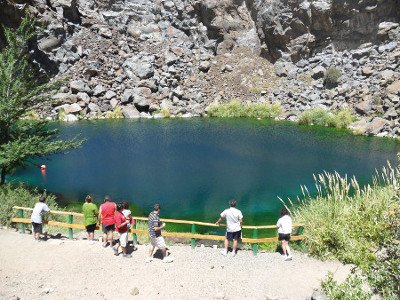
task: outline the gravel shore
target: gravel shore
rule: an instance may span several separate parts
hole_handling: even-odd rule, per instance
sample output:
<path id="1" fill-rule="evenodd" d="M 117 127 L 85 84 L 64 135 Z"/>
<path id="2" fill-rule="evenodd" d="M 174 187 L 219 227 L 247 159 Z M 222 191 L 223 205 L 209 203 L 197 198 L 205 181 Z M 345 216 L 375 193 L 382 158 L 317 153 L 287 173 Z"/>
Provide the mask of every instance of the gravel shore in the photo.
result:
<path id="1" fill-rule="evenodd" d="M 147 246 L 139 245 L 137 251 L 132 252 L 132 258 L 115 257 L 109 248 L 104 249 L 99 242 L 92 244 L 85 240 L 52 239 L 36 243 L 30 235 L 8 230 L 0 230 L 0 299 L 165 299 L 309 299 L 314 289 L 319 287 L 320 280 L 324 278 L 330 270 L 338 280 L 343 280 L 349 272 L 350 267 L 335 261 L 323 262 L 295 252 L 293 261 L 284 261 L 279 253 L 260 253 L 255 257 L 251 251 L 239 251 L 236 257 L 229 256 L 225 257 L 220 254 L 220 249 L 208 247 L 198 247 L 193 250 L 187 245 L 174 245 L 169 247 L 175 262 L 167 264 L 156 258 L 150 263 L 145 263 Z"/>

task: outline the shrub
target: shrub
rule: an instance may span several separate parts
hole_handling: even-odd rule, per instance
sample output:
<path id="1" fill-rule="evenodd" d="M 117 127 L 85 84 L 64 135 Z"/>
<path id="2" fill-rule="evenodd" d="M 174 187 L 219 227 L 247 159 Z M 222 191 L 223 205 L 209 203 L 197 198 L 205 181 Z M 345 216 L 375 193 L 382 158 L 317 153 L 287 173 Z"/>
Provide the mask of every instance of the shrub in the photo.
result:
<path id="1" fill-rule="evenodd" d="M 316 196 L 311 196 L 303 186 L 304 198 L 294 205 L 292 203 L 292 212 L 296 222 L 301 222 L 305 224 L 305 243 L 310 255 L 325 259 L 338 259 L 343 262 L 355 264 L 368 279 L 373 288 L 381 294 L 390 297 L 397 298 L 400 289 L 398 284 L 400 276 L 398 267 L 399 261 L 400 246 L 397 241 L 399 237 L 400 228 L 398 220 L 400 209 L 399 193 L 400 189 L 400 169 L 387 166 L 378 177 L 374 177 L 373 184 L 362 188 L 354 178 L 350 179 L 334 174 L 325 173 L 314 177 L 316 182 L 317 192 Z M 378 254 L 385 251 L 388 255 Z"/>
<path id="2" fill-rule="evenodd" d="M 210 106 L 208 110 L 208 115 L 211 117 L 234 118 L 273 118 L 278 116 L 281 114 L 282 110 L 280 103 L 253 103 L 243 104 L 236 100 L 233 100 L 228 103 L 222 104 L 215 104 Z"/>
<path id="3" fill-rule="evenodd" d="M 337 85 L 338 83 L 338 81 L 342 74 L 342 72 L 338 69 L 334 67 L 332 67 L 327 69 L 324 78 L 324 84 L 328 87 L 333 87 Z"/>
<path id="4" fill-rule="evenodd" d="M 301 125 L 312 125 L 327 126 L 339 128 L 346 128 L 350 124 L 356 120 L 356 118 L 352 112 L 348 109 L 343 109 L 335 111 L 331 111 L 323 108 L 314 108 L 304 111 L 300 116 L 298 122 Z"/>
<path id="5" fill-rule="evenodd" d="M 121 108 L 117 106 L 118 107 L 115 107 L 113 111 L 111 111 L 107 112 L 106 117 L 106 118 L 111 119 L 122 118 L 124 117 L 122 112 Z"/>
<path id="6" fill-rule="evenodd" d="M 162 107 L 160 111 L 160 112 L 163 116 L 165 118 L 170 118 L 171 114 L 170 115 L 170 111 L 168 107 Z"/>
<path id="7" fill-rule="evenodd" d="M 57 114 L 57 118 L 58 120 L 63 121 L 65 120 L 67 114 L 66 113 L 64 109 L 59 109 Z"/>
<path id="8" fill-rule="evenodd" d="M 355 300 L 353 299 L 362 300 L 370 300 L 372 295 L 369 291 L 366 291 L 362 288 L 365 286 L 366 282 L 365 278 L 358 276 L 354 274 L 348 277 L 342 284 L 338 284 L 333 278 L 332 272 L 328 276 L 321 284 L 323 290 L 330 300 Z"/>
<path id="9" fill-rule="evenodd" d="M 37 189 L 31 190 L 22 185 L 14 186 L 9 184 L 5 184 L 0 187 L 0 225 L 10 226 L 10 220 L 11 216 L 15 215 L 16 211 L 11 208 L 14 206 L 20 206 L 29 207 L 33 208 L 34 206 L 39 200 L 42 195 Z M 58 209 L 58 206 L 53 195 L 49 195 L 46 200 L 47 205 L 52 209 Z"/>

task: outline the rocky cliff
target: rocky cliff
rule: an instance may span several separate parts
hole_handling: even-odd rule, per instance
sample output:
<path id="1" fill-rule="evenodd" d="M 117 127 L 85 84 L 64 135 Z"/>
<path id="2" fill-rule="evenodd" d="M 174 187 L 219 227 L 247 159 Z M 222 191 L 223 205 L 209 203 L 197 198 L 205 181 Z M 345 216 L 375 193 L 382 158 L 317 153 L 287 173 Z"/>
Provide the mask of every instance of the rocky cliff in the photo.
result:
<path id="1" fill-rule="evenodd" d="M 165 114 L 188 116 L 204 115 L 210 103 L 228 101 L 234 98 L 242 101 L 263 102 L 280 101 L 285 112 L 282 118 L 295 120 L 301 112 L 311 107 L 319 106 L 332 109 L 350 106 L 361 118 L 361 122 L 354 124 L 360 131 L 371 134 L 396 136 L 400 130 L 399 120 L 400 72 L 400 0 L 323 0 L 319 1 L 295 0 L 43 0 L 10 1 L 1 0 L 0 21 L 7 26 L 16 26 L 26 10 L 34 14 L 45 29 L 31 45 L 34 61 L 50 76 L 70 78 L 70 83 L 59 90 L 52 106 L 37 109 L 41 117 L 61 118 L 72 121 L 81 118 L 95 118 L 121 114 L 126 118 L 145 117 L 160 117 Z M 336 68 L 341 74 L 333 86 L 325 85 L 326 71 Z M 4 44 L 0 34 L 0 47 Z"/>

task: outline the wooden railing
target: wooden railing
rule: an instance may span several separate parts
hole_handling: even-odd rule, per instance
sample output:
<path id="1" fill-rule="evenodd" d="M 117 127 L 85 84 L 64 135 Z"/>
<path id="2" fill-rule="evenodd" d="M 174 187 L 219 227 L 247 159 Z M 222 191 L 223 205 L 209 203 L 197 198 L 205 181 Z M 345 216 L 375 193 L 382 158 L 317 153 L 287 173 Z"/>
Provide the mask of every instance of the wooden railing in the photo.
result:
<path id="1" fill-rule="evenodd" d="M 225 236 L 216 235 L 200 234 L 196 232 L 197 226 L 216 227 L 225 226 L 224 224 L 218 225 L 211 223 L 185 220 L 167 219 L 161 218 L 161 221 L 168 223 L 191 225 L 191 233 L 163 231 L 163 236 L 169 237 L 184 238 L 191 239 L 191 245 L 193 250 L 195 248 L 197 240 L 210 240 L 221 241 L 225 239 Z M 67 223 L 63 222 L 49 220 L 44 223 L 49 225 L 68 229 L 68 235 L 70 239 L 73 239 L 73 229 L 85 230 L 86 229 L 83 223 L 74 223 L 74 217 L 84 218 L 82 213 L 60 211 L 50 210 L 50 214 L 67 216 Z M 276 242 L 278 241 L 277 237 L 258 238 L 258 231 L 261 229 L 276 229 L 276 225 L 270 225 L 254 226 L 244 225 L 243 229 L 253 229 L 253 238 L 242 237 L 242 242 L 252 244 L 253 253 L 256 255 L 258 251 L 258 247 L 259 243 Z M 24 211 L 32 211 L 32 208 L 14 206 L 13 209 L 18 210 L 18 217 L 12 217 L 11 222 L 19 224 L 20 232 L 24 233 L 26 224 L 30 224 L 31 222 L 30 218 L 25 218 Z M 300 241 L 304 239 L 304 236 L 302 235 L 304 224 L 293 224 L 293 228 L 297 228 L 296 234 L 291 237 L 291 241 Z M 135 224 L 130 230 L 133 235 L 134 242 L 137 243 L 137 235 L 148 235 L 148 230 L 140 229 L 137 228 L 137 222 Z M 133 217 L 136 221 L 147 221 L 148 217 Z"/>

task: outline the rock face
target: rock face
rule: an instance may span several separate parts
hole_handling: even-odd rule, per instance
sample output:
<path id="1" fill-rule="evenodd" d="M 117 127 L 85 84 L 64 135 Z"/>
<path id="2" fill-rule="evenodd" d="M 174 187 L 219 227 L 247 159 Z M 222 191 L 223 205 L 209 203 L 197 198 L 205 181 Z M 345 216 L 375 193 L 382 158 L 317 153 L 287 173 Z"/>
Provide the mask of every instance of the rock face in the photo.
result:
<path id="1" fill-rule="evenodd" d="M 53 105 L 40 108 L 39 116 L 57 119 L 64 112 L 68 121 L 84 118 L 102 118 L 117 110 L 126 118 L 173 116 L 201 116 L 206 114 L 208 106 L 214 102 L 224 102 L 235 99 L 245 102 L 281 102 L 284 112 L 281 118 L 296 120 L 301 112 L 313 107 L 323 107 L 328 109 L 351 108 L 362 118 L 357 128 L 366 134 L 397 136 L 400 132 L 400 0 L 368 0 L 362 1 L 342 0 L 163 0 L 34 0 L 30 1 L 5 1 L 0 12 L 0 22 L 9 27 L 16 27 L 27 9 L 46 27 L 30 45 L 33 61 L 46 73 L 57 78 L 70 77 L 70 82 L 58 90 Z M 0 47 L 4 46 L 4 38 L 0 31 Z"/>
<path id="2" fill-rule="evenodd" d="M 384 22 L 398 22 L 400 17 L 400 0 L 378 0 L 364 1 L 342 0 L 320 0 L 316 1 L 306 0 L 252 0 L 251 5 L 251 10 L 256 20 L 256 25 L 262 42 L 265 56 L 271 59 L 275 60 L 281 57 L 283 52 L 289 53 L 292 59 L 296 61 L 320 50 L 332 42 L 337 50 L 353 49 L 366 42 L 376 42 L 385 34 L 384 30 L 389 29 L 390 25 L 378 25 Z"/>

